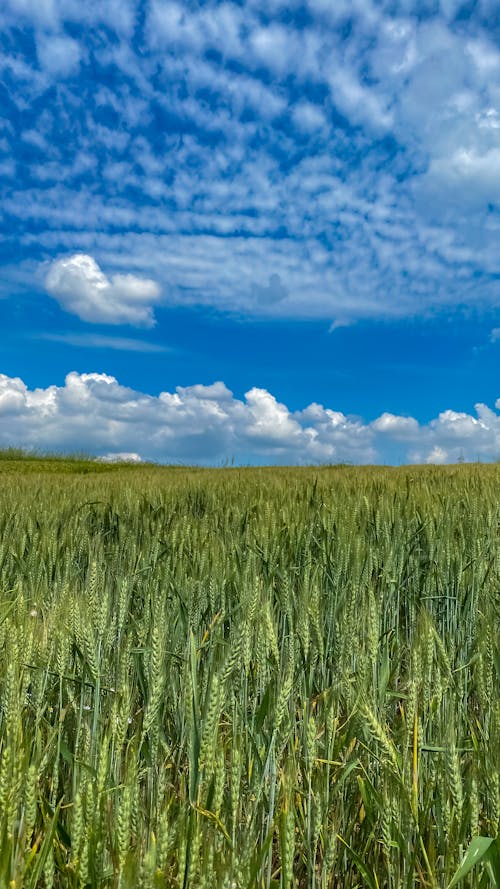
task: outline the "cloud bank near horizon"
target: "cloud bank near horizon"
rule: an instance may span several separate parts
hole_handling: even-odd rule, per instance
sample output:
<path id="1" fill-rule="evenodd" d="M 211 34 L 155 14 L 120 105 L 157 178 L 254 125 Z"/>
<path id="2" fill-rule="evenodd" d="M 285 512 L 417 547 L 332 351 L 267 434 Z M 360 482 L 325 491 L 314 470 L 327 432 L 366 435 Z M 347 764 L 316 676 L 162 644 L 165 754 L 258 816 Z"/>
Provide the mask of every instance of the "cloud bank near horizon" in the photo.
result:
<path id="1" fill-rule="evenodd" d="M 86 451 L 104 459 L 138 459 L 172 462 L 217 464 L 229 458 L 241 463 L 300 464 L 343 463 L 440 463 L 500 459 L 500 398 L 495 402 L 496 411 L 483 404 L 475 404 L 475 415 L 446 409 L 426 424 L 386 412 L 369 423 L 313 402 L 300 411 L 291 411 L 267 390 L 255 387 L 246 392 L 243 400 L 236 398 L 223 382 L 183 387 L 154 396 L 120 385 L 116 378 L 107 374 L 70 372 L 62 385 L 30 390 L 20 378 L 0 374 L 0 445 L 68 451 Z"/>

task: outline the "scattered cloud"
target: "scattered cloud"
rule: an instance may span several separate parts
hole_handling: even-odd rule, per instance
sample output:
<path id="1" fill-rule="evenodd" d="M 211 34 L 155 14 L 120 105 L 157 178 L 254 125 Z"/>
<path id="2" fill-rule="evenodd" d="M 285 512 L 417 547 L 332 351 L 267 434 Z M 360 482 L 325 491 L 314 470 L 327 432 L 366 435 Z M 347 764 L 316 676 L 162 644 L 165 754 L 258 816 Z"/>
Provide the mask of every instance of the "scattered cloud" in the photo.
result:
<path id="1" fill-rule="evenodd" d="M 155 281 L 130 274 L 116 274 L 108 278 L 93 258 L 85 254 L 75 254 L 67 258 L 60 259 L 52 263 L 45 279 L 45 285 L 48 293 L 56 299 L 61 308 L 87 322 L 110 324 L 128 324 L 138 326 L 152 327 L 155 323 L 152 304 L 158 302 L 160 297 L 160 288 Z"/>
<path id="2" fill-rule="evenodd" d="M 299 411 L 292 411 L 265 389 L 251 388 L 240 401 L 221 381 L 208 386 L 199 384 L 152 396 L 121 385 L 114 377 L 105 373 L 68 373 L 64 385 L 30 390 L 21 379 L 0 374 L 0 416 L 6 420 L 0 426 L 0 446 L 15 445 L 43 449 L 86 450 L 104 460 L 108 460 L 216 463 L 233 455 L 238 462 L 306 464 L 345 462 L 360 463 L 393 462 L 392 454 L 399 454 L 396 462 L 443 463 L 462 459 L 491 461 L 500 458 L 500 398 L 496 403 L 496 411 L 482 404 L 475 405 L 475 415 L 447 410 L 426 424 L 420 424 L 413 418 L 385 413 L 370 423 L 314 403 Z"/>

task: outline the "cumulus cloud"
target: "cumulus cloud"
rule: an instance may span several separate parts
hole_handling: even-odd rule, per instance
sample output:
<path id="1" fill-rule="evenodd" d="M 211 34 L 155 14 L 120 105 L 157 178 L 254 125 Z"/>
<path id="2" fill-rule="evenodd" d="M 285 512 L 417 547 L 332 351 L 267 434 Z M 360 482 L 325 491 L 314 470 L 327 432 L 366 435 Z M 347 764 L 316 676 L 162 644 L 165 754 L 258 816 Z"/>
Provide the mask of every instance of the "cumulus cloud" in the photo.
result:
<path id="1" fill-rule="evenodd" d="M 253 387 L 240 400 L 220 381 L 208 385 L 198 384 L 153 396 L 121 385 L 114 377 L 106 374 L 71 372 L 63 384 L 30 390 L 21 379 L 0 374 L 0 417 L 6 420 L 0 424 L 0 446 L 20 446 L 51 449 L 87 451 L 104 460 L 217 463 L 229 457 L 244 463 L 301 464 L 394 462 L 394 452 L 401 456 L 395 462 L 439 463 L 481 459 L 486 461 L 500 458 L 500 414 L 482 404 L 476 405 L 475 415 L 447 410 L 426 424 L 420 424 L 413 418 L 385 413 L 370 423 L 313 402 L 300 411 L 292 411 L 267 390 Z M 500 398 L 495 407 L 500 412 Z"/>
<path id="2" fill-rule="evenodd" d="M 372 428 L 377 432 L 388 435 L 397 440 L 411 439 L 418 431 L 418 423 L 413 417 L 408 417 L 398 416 L 388 412 L 384 412 L 381 416 L 376 419 L 372 424 Z"/>
<path id="3" fill-rule="evenodd" d="M 64 310 L 77 316 L 86 322 L 110 324 L 126 324 L 149 327 L 154 326 L 153 304 L 159 301 L 160 289 L 155 281 L 130 274 L 116 274 L 108 278 L 93 258 L 85 254 L 76 254 L 67 258 L 63 258 L 53 262 L 46 276 L 45 283 L 46 288 Z"/>
<path id="4" fill-rule="evenodd" d="M 448 457 L 447 453 L 443 448 L 436 444 L 426 458 L 425 461 L 428 464 L 443 464 L 447 462 Z"/>
<path id="5" fill-rule="evenodd" d="M 98 457 L 98 461 L 106 463 L 132 463 L 136 464 L 142 462 L 141 456 L 136 453 L 120 452 L 116 452 L 114 453 L 109 453 Z"/>

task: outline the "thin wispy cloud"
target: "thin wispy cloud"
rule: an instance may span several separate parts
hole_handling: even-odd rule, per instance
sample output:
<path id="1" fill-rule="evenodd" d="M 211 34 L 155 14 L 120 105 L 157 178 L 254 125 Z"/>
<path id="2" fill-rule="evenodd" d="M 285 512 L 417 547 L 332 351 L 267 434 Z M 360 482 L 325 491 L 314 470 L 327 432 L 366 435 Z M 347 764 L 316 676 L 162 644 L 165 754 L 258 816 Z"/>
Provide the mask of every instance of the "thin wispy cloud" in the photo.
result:
<path id="1" fill-rule="evenodd" d="M 116 337 L 94 334 L 85 334 L 65 333 L 61 334 L 42 332 L 44 333 L 34 334 L 34 338 L 42 339 L 79 348 L 92 349 L 100 349 L 130 352 L 136 352 L 156 354 L 170 351 L 167 346 L 138 339 L 122 337 Z"/>

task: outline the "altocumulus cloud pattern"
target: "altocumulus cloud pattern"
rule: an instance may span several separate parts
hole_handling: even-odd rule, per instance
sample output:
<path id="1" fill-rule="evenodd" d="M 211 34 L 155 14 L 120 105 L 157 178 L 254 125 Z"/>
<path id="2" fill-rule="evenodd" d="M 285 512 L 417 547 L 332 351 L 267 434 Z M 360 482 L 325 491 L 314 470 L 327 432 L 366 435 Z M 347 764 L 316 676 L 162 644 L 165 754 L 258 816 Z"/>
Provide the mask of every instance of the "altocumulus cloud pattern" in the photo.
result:
<path id="1" fill-rule="evenodd" d="M 152 284 L 140 281 L 154 277 L 167 305 L 196 305 L 263 316 L 341 319 L 412 316 L 465 303 L 490 307 L 498 302 L 499 127 L 500 54 L 491 27 L 497 11 L 497 0 L 480 0 L 469 15 L 462 1 L 375 3 L 370 0 L 249 0 L 245 3 L 178 0 L 107 0 L 5 0 L 0 11 L 3 46 L 0 63 L 5 90 L 0 149 L 0 173 L 8 185 L 2 205 L 6 225 L 4 289 L 31 278 L 37 263 L 84 252 L 117 276 L 99 280 L 98 268 L 88 270 L 124 322 L 148 325 L 157 293 Z M 97 297 L 90 313 L 68 291 L 62 274 L 54 290 L 62 305 L 86 320 L 109 320 L 112 311 Z M 139 293 L 149 308 L 137 308 Z"/>
<path id="2" fill-rule="evenodd" d="M 149 460 L 216 463 L 231 457 L 244 463 L 250 454 L 254 462 L 308 464 L 345 461 L 364 463 L 379 461 L 388 450 L 396 448 L 405 461 L 439 463 L 462 458 L 490 460 L 500 455 L 500 415 L 481 404 L 476 405 L 476 416 L 446 410 L 425 426 L 412 418 L 385 413 L 369 424 L 314 403 L 299 411 L 292 412 L 265 389 L 252 388 L 241 401 L 220 381 L 208 386 L 178 387 L 174 393 L 165 392 L 152 396 L 121 386 L 114 377 L 103 374 L 80 374 L 73 372 L 68 375 L 63 386 L 29 390 L 21 379 L 0 375 L 0 446 L 8 446 L 13 443 L 50 448 L 85 449 L 107 459 Z M 500 398 L 495 406 L 500 410 Z"/>

